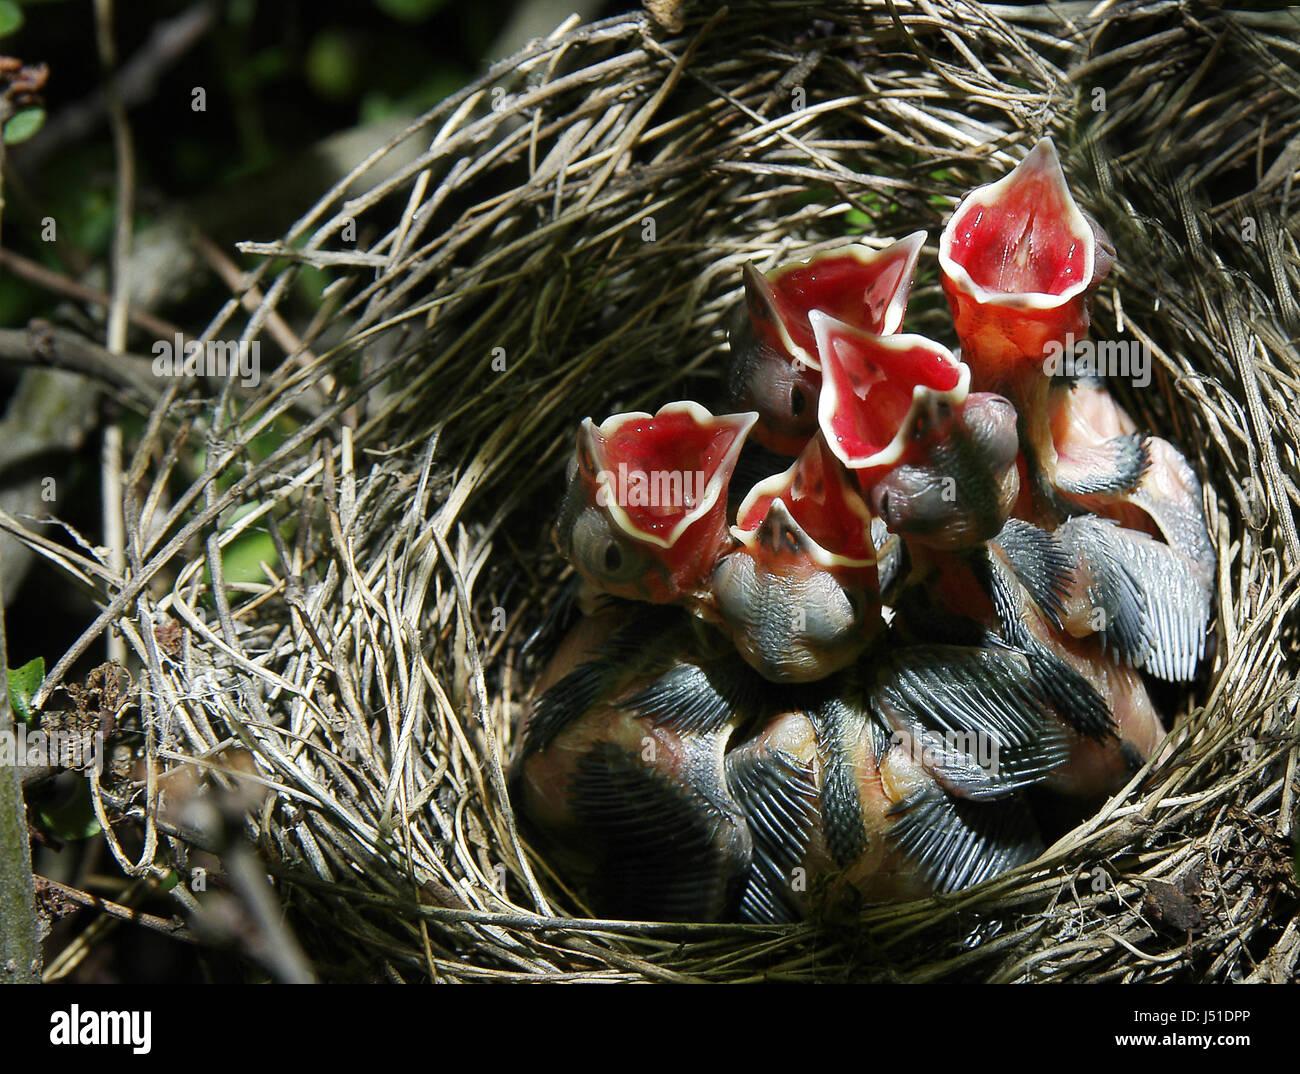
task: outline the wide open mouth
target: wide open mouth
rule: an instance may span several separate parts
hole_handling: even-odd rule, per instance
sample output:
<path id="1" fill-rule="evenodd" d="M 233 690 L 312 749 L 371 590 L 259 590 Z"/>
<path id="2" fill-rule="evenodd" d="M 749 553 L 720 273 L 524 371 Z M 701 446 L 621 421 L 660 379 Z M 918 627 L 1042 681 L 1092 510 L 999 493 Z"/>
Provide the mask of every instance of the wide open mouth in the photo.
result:
<path id="1" fill-rule="evenodd" d="M 923 397 L 958 404 L 967 397 L 971 371 L 942 345 L 918 335 L 878 335 L 860 332 L 815 310 L 811 315 L 823 364 L 823 387 L 819 402 L 819 424 L 827 446 L 850 470 L 893 464 L 901 458 L 912 413 Z"/>
<path id="2" fill-rule="evenodd" d="M 593 473 L 597 503 L 606 508 L 618 527 L 630 536 L 664 549 L 672 547 L 692 524 L 709 513 L 722 497 L 746 437 L 757 418 L 755 412 L 714 417 L 703 407 L 689 400 L 665 404 L 655 415 L 639 412 L 614 415 L 598 426 L 587 418 L 580 434 L 579 453 L 583 471 Z"/>
<path id="3" fill-rule="evenodd" d="M 765 275 L 747 265 L 745 273 L 746 294 L 754 330 L 777 349 L 812 369 L 821 368 L 809 315 L 816 309 L 863 330 L 885 334 L 896 332 L 901 326 L 925 232 L 917 231 L 879 251 L 855 244 L 815 256 L 808 261 L 778 267 Z"/>
<path id="4" fill-rule="evenodd" d="M 1092 280 L 1096 251 L 1095 234 L 1069 193 L 1060 163 L 1050 139 L 1043 138 L 1011 173 L 994 183 L 975 189 L 959 206 L 943 232 L 939 246 L 941 269 L 954 283 L 979 301 L 1046 309 L 1059 305 L 1085 290 Z"/>
<path id="5" fill-rule="evenodd" d="M 815 546 L 808 548 L 808 554 L 822 567 L 868 567 L 877 562 L 871 534 L 871 514 L 860 494 L 852 487 L 842 466 L 819 435 L 814 438 L 791 467 L 756 484 L 741 504 L 732 534 L 752 551 L 758 542 L 758 531 L 778 500 Z"/>

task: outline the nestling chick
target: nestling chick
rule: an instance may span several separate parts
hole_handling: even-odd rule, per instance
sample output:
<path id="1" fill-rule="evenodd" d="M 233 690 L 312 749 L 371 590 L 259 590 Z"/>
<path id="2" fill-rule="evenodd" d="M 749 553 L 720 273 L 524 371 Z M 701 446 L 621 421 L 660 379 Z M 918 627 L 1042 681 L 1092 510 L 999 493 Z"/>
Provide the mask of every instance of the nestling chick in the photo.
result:
<path id="1" fill-rule="evenodd" d="M 775 681 L 810 681 L 823 678 L 853 661 L 883 628 L 871 515 L 842 467 L 818 435 L 789 469 L 757 484 L 741 504 L 733 533 L 738 547 L 719 562 L 712 579 L 722 624 L 743 657 L 765 677 Z"/>
<path id="2" fill-rule="evenodd" d="M 751 413 L 715 417 L 698 404 L 688 401 L 666 404 L 653 416 L 643 413 L 616 414 L 598 426 L 589 419 L 583 422 L 555 532 L 556 545 L 593 589 L 606 594 L 654 603 L 679 602 L 691 607 L 708 602 L 709 578 L 718 559 L 732 544 L 726 520 L 727 486 L 744 442 L 757 417 Z"/>
<path id="3" fill-rule="evenodd" d="M 936 402 L 927 392 L 908 432 L 908 442 L 902 461 L 872 483 L 869 492 L 873 513 L 882 519 L 890 531 L 937 549 L 952 550 L 973 546 L 994 537 L 1004 526 L 1020 491 L 1017 461 L 1018 447 L 1015 410 L 1005 398 L 989 393 L 973 393 L 960 403 Z"/>
<path id="4" fill-rule="evenodd" d="M 887 655 L 871 669 L 838 678 L 804 709 L 779 714 L 756 737 L 727 755 L 727 776 L 733 794 L 750 822 L 755 858 L 741 902 L 741 916 L 752 921 L 794 920 L 815 910 L 829 912 L 859 903 L 908 899 L 967 887 L 1027 861 L 1041 852 L 1041 841 L 1020 791 L 1043 780 L 1064 758 L 1064 741 L 1051 724 L 1022 658 L 1007 651 L 939 646 L 906 648 Z"/>
<path id="5" fill-rule="evenodd" d="M 762 702 L 761 683 L 733 653 L 715 644 L 678 609 L 621 604 L 577 625 L 574 642 L 563 647 L 544 676 L 549 685 L 535 701 L 522 732 L 513 768 L 512 795 L 519 809 L 547 843 L 551 859 L 573 882 L 588 888 L 597 914 L 637 920 L 718 920 L 733 912 L 750 862 L 751 844 L 747 823 L 732 799 L 724 778 L 724 752 L 741 727 L 754 718 Z"/>
<path id="6" fill-rule="evenodd" d="M 764 275 L 749 263 L 744 268 L 745 303 L 736 311 L 729 335 L 732 356 L 728 383 L 729 403 L 738 409 L 757 411 L 760 416 L 753 435 L 759 443 L 788 456 L 797 455 L 817 429 L 817 401 L 821 386 L 820 361 L 809 318 L 810 311 L 818 310 L 868 332 L 891 335 L 901 327 L 918 256 L 926 233 L 916 232 L 879 251 L 855 244 L 817 255 L 805 262 L 781 266 Z"/>

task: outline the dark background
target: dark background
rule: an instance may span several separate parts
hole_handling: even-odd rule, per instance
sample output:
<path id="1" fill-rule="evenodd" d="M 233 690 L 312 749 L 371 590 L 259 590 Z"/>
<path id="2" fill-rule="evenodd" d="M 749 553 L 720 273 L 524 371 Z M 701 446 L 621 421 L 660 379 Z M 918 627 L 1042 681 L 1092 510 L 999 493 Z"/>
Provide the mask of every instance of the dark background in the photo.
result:
<path id="1" fill-rule="evenodd" d="M 201 0 L 116 0 L 113 27 L 136 164 L 134 231 L 138 247 L 162 230 L 205 236 L 243 269 L 256 264 L 232 248 L 241 239 L 274 240 L 324 192 L 383 126 L 415 117 L 576 10 L 586 21 L 631 9 L 635 4 L 577 0 L 491 0 L 482 4 L 443 0 Z M 104 71 L 97 48 L 93 0 L 0 0 L 0 55 L 49 66 L 48 81 L 37 103 L 46 114 L 37 132 L 5 146 L 2 248 L 64 280 L 108 292 L 116 178 L 114 148 L 104 106 Z M 65 980 L 91 982 L 261 979 L 261 972 L 231 955 L 191 947 L 119 922 Z M 41 656 L 50 668 L 100 609 L 37 559 L 4 597 L 10 668 Z M 59 473 L 57 514 L 93 541 L 100 530 L 99 453 L 103 421 L 121 421 L 128 446 L 143 420 L 103 395 L 83 447 L 72 453 L 15 463 L 0 446 L 0 489 L 24 472 Z M 37 852 L 36 870 L 115 900 L 128 888 L 99 836 L 78 838 L 85 805 L 63 800 L 67 787 L 51 791 L 40 805 L 61 819 L 42 828 L 48 845 Z M 106 314 L 96 304 L 75 301 L 0 264 L 0 327 L 21 329 L 34 319 L 47 319 L 103 342 Z M 171 293 L 149 311 L 196 335 L 232 293 L 210 266 L 156 265 L 150 271 L 176 275 Z M 98 915 L 84 909 L 60 920 L 46 944 L 46 965 Z M 285 309 L 304 324 L 316 306 L 321 282 L 308 271 Z M 0 362 L 0 402 L 10 414 L 23 367 Z M 176 905 L 164 896 L 140 904 L 139 909 L 170 917 Z M 133 329 L 127 349 L 147 356 L 152 335 Z M 57 221 L 57 241 L 41 241 L 41 220 Z M 251 570 L 264 552 L 253 543 L 245 551 Z M 96 645 L 80 673 L 103 659 L 102 645 Z M 196 86 L 206 93 L 206 110 L 191 107 Z M 202 460 L 186 457 L 181 467 L 198 467 Z"/>

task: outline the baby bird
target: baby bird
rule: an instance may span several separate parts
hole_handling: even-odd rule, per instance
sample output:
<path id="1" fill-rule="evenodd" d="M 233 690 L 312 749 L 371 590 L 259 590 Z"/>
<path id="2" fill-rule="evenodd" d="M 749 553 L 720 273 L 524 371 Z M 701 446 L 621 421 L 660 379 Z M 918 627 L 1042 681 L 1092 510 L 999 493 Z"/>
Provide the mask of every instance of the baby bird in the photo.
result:
<path id="1" fill-rule="evenodd" d="M 1101 227 L 1078 208 L 1069 190 L 1052 141 L 1044 137 L 1012 172 L 996 182 L 973 190 L 958 205 L 940 238 L 939 253 L 942 286 L 952 311 L 963 361 L 971 367 L 972 382 L 978 389 L 996 391 L 1009 397 L 1019 414 L 1021 438 L 1036 492 L 1049 497 L 1058 473 L 1032 449 L 1050 443 L 1051 360 L 1088 336 L 1091 296 L 1114 264 L 1114 249 Z"/>
<path id="2" fill-rule="evenodd" d="M 687 401 L 667 404 L 655 414 L 631 413 L 615 415 L 598 426 L 589 419 L 583 422 L 555 532 L 556 545 L 595 592 L 654 603 L 680 603 L 696 609 L 707 605 L 711 572 L 718 559 L 732 544 L 726 519 L 727 487 L 747 435 L 757 418 L 753 413 L 714 416 L 697 404 Z"/>
<path id="3" fill-rule="evenodd" d="M 948 551 L 974 546 L 1000 533 L 1019 495 L 1018 450 L 1015 410 L 1005 398 L 989 393 L 974 393 L 958 404 L 941 400 L 928 391 L 917 397 L 920 404 L 913 416 L 901 461 L 872 483 L 869 492 L 872 509 L 890 531 L 927 546 Z"/>
<path id="4" fill-rule="evenodd" d="M 1114 723 L 1115 734 L 1101 738 L 1086 736 L 1066 726 L 1069 754 L 1066 762 L 1052 772 L 1044 782 L 1041 790 L 1072 800 L 1089 813 L 1121 789 L 1154 754 L 1167 733 L 1139 673 L 1108 656 L 1097 639 L 1078 639 L 1043 633 L 1038 639 L 1093 687 L 1103 699 Z"/>
<path id="5" fill-rule="evenodd" d="M 833 913 L 860 903 L 909 899 L 970 886 L 1034 858 L 1042 845 L 1021 791 L 1043 781 L 1064 759 L 1064 741 L 1049 718 L 1022 657 L 1005 650 L 918 645 L 891 652 L 875 664 L 832 681 L 803 707 L 782 713 L 727 758 L 727 782 L 750 823 L 755 858 L 740 903 L 741 917 L 753 921 L 790 921 L 816 912 Z"/>
<path id="6" fill-rule="evenodd" d="M 1217 559 L 1206 528 L 1199 480 L 1183 456 L 1164 439 L 1139 436 L 1131 419 L 1098 381 L 1084 380 L 1052 389 L 1051 438 L 1036 448 L 1041 459 L 1048 459 L 1070 514 L 1055 532 L 1076 572 L 1066 595 L 1063 623 L 1075 638 L 1094 633 L 1132 664 L 1173 682 L 1193 679 L 1203 654 L 1213 603 L 1213 575 Z"/>
<path id="7" fill-rule="evenodd" d="M 1079 587 L 1069 544 L 1025 522 L 1013 519 L 996 541 L 989 544 L 985 567 L 1002 635 L 1028 655 L 1037 668 L 1036 676 L 1065 725 L 1071 759 L 1052 774 L 1044 786 L 1049 790 L 1094 804 L 1117 792 L 1151 755 L 1166 733 L 1140 675 L 1108 652 L 1106 634 L 1098 632 L 1091 637 L 1069 631 L 1073 615 L 1071 606 Z"/>
<path id="8" fill-rule="evenodd" d="M 512 799 L 548 846 L 548 857 L 570 880 L 588 889 L 597 914 L 635 920 L 706 921 L 723 919 L 734 912 L 751 860 L 752 845 L 747 822 L 729 793 L 724 771 L 724 752 L 743 726 L 755 718 L 763 703 L 763 683 L 715 637 L 702 630 L 677 608 L 616 603 L 578 625 L 552 661 L 522 732 L 512 770 Z"/>
<path id="9" fill-rule="evenodd" d="M 821 384 L 821 365 L 809 318 L 810 311 L 820 310 L 855 327 L 874 333 L 891 334 L 901 328 L 917 260 L 926 235 L 920 230 L 879 251 L 855 244 L 819 254 L 805 262 L 781 266 L 764 275 L 749 263 L 744 268 L 745 303 L 737 310 L 729 333 L 731 356 L 728 390 L 731 406 L 760 414 L 753 436 L 759 443 L 788 456 L 796 456 L 817 429 L 817 401 Z"/>
<path id="10" fill-rule="evenodd" d="M 775 681 L 809 681 L 821 679 L 852 662 L 884 627 L 879 594 L 876 547 L 870 512 L 837 459 L 817 435 L 788 470 L 757 483 L 741 504 L 732 534 L 739 545 L 719 562 L 712 581 L 722 625 L 743 657 L 766 678 Z"/>

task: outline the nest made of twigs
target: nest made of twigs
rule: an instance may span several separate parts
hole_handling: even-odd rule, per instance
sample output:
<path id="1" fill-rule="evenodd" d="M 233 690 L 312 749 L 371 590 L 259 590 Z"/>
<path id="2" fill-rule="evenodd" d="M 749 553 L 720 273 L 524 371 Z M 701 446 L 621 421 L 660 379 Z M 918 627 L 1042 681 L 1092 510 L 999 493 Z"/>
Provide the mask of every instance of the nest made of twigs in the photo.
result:
<path id="1" fill-rule="evenodd" d="M 134 648 L 149 779 L 111 791 L 108 807 L 143 826 L 145 861 L 113 845 L 128 868 L 144 871 L 164 838 L 184 873 L 195 837 L 149 796 L 167 770 L 198 765 L 220 789 L 232 750 L 252 756 L 259 794 L 245 821 L 318 974 L 345 978 L 1217 980 L 1290 976 L 1300 953 L 1290 844 L 1296 792 L 1295 628 L 1300 541 L 1293 516 L 1300 407 L 1294 181 L 1300 167 L 1296 46 L 1281 18 L 1145 2 L 992 9 L 962 0 L 871 0 L 850 4 L 737 4 L 671 33 L 640 14 L 560 29 L 445 101 L 323 197 L 280 241 L 248 283 L 265 295 L 253 314 L 231 302 L 204 337 L 258 339 L 304 264 L 331 275 L 323 309 L 255 392 L 229 382 L 214 407 L 172 393 L 155 410 L 131 469 L 126 579 L 95 573 L 108 608 L 50 680 L 111 623 Z M 1121 397 L 1142 425 L 1178 442 L 1206 480 L 1206 515 L 1219 553 L 1217 647 L 1204 682 L 1180 697 L 1174 753 L 1030 865 L 958 895 L 867 909 L 853 926 L 644 925 L 594 921 L 520 839 L 504 789 L 503 760 L 551 635 L 525 649 L 560 594 L 565 569 L 547 538 L 578 420 L 688 397 L 718 402 L 726 323 L 747 259 L 770 266 L 855 237 L 883 243 L 921 227 L 931 234 L 909 314 L 909 329 L 954 343 L 933 267 L 938 232 L 958 195 L 1005 172 L 1042 133 L 1057 140 L 1076 197 L 1111 232 L 1120 256 L 1093 313 L 1098 334 L 1142 340 L 1157 360 L 1151 387 Z M 227 585 L 220 551 L 258 526 L 272 532 L 278 552 L 265 583 Z M 177 443 L 207 437 L 207 472 L 188 490 L 171 477 Z M 255 437 L 288 429 L 265 458 L 253 453 Z"/>

